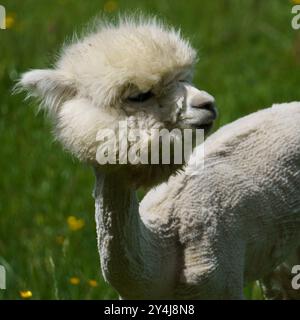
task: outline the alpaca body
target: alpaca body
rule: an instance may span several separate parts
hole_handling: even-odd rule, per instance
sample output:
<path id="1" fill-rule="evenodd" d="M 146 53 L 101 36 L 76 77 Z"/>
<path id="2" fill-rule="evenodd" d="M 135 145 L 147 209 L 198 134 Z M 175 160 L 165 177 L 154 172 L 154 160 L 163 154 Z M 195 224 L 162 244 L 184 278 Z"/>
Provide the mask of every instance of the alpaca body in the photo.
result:
<path id="1" fill-rule="evenodd" d="M 205 169 L 192 175 L 181 173 L 148 193 L 142 201 L 139 213 L 136 200 L 116 212 L 115 220 L 121 219 L 119 232 L 105 234 L 103 227 L 99 247 L 105 274 L 123 298 L 160 298 L 209 299 L 242 298 L 242 292 L 245 282 L 262 278 L 269 273 L 295 249 L 300 239 L 300 145 L 300 103 L 291 103 L 276 106 L 250 115 L 224 127 L 208 138 L 204 144 L 205 156 Z M 108 257 L 107 242 L 103 245 L 103 239 L 110 237 L 110 241 L 117 241 L 117 247 L 124 246 L 116 255 L 115 272 L 110 273 L 114 268 L 104 257 Z M 97 225 L 101 225 L 101 215 L 106 215 L 98 201 L 102 196 L 101 192 L 96 193 Z M 113 239 L 117 235 L 126 233 L 133 240 Z M 122 259 L 127 259 L 128 265 L 121 268 L 119 264 Z M 97 178 L 97 184 L 103 183 L 103 175 Z M 114 190 L 113 195 L 126 193 Z M 128 210 L 132 216 L 123 215 Z M 110 249 L 110 257 L 115 255 Z M 139 225 L 137 229 L 133 221 Z"/>

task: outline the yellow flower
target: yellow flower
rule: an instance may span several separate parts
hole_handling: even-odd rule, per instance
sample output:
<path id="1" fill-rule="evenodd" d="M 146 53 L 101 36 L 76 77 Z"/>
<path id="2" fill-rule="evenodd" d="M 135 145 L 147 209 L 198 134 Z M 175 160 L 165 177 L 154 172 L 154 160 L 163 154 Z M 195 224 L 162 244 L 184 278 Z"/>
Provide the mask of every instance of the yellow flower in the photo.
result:
<path id="1" fill-rule="evenodd" d="M 80 283 L 80 279 L 77 277 L 71 277 L 69 280 L 69 282 L 73 285 L 78 285 Z"/>
<path id="2" fill-rule="evenodd" d="M 32 296 L 32 292 L 28 290 L 26 291 L 20 291 L 19 293 L 21 298 L 24 299 L 30 299 Z"/>
<path id="3" fill-rule="evenodd" d="M 5 25 L 7 29 L 9 29 L 13 27 L 15 23 L 15 18 L 11 15 L 7 15 L 5 19 Z"/>
<path id="4" fill-rule="evenodd" d="M 294 4 L 300 4 L 300 0 L 292 0 L 290 1 Z"/>
<path id="5" fill-rule="evenodd" d="M 118 8 L 118 3 L 116 1 L 110 0 L 108 1 L 104 4 L 104 11 L 110 13 L 111 13 L 117 10 Z"/>
<path id="6" fill-rule="evenodd" d="M 88 284 L 92 287 L 97 287 L 98 286 L 98 282 L 95 280 L 92 279 L 88 281 Z"/>
<path id="7" fill-rule="evenodd" d="M 74 216 L 69 216 L 67 220 L 68 225 L 70 230 L 75 231 L 82 229 L 84 227 L 85 223 L 83 219 L 77 218 Z"/>

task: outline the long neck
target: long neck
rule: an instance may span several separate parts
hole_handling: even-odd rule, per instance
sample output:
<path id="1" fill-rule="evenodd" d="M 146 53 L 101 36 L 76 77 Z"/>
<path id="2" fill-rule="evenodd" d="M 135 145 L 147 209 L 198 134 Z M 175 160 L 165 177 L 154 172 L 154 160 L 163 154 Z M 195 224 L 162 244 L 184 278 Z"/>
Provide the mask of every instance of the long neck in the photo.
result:
<path id="1" fill-rule="evenodd" d="M 102 272 L 105 278 L 119 293 L 124 298 L 147 298 L 164 296 L 168 287 L 167 281 L 172 285 L 173 277 L 172 270 L 164 270 L 166 263 L 165 258 L 175 266 L 174 250 L 170 250 L 170 245 L 163 241 L 158 233 L 151 231 L 142 220 L 140 216 L 138 206 L 139 206 L 135 190 L 128 188 L 125 181 L 120 177 L 113 175 L 96 172 L 95 204 L 96 208 L 96 218 L 98 241 L 98 246 L 101 260 Z"/>

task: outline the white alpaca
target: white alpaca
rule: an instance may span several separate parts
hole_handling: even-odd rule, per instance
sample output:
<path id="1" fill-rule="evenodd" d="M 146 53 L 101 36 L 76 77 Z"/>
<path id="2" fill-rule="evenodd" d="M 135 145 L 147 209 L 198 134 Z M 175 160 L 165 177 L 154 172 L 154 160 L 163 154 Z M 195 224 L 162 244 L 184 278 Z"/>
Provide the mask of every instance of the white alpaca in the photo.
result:
<path id="1" fill-rule="evenodd" d="M 116 25 L 102 25 L 97 32 L 65 48 L 54 70 L 35 70 L 24 74 L 19 84 L 31 94 L 41 98 L 42 102 L 53 118 L 57 136 L 64 146 L 81 160 L 93 165 L 96 175 L 95 199 L 98 242 L 103 275 L 124 299 L 194 298 L 242 298 L 242 290 L 245 282 L 263 277 L 269 273 L 286 258 L 300 240 L 300 196 L 298 190 L 300 183 L 300 103 L 281 105 L 251 115 L 222 128 L 196 149 L 187 166 L 178 174 L 171 176 L 180 166 L 174 164 L 166 165 L 99 165 L 96 160 L 96 153 L 102 146 L 99 130 L 107 128 L 117 130 L 118 121 L 128 120 L 128 131 L 138 128 L 144 133 L 140 143 L 141 150 L 149 147 L 152 137 L 149 133 L 152 128 L 198 128 L 209 129 L 216 115 L 213 98 L 208 93 L 198 90 L 191 85 L 191 78 L 196 56 L 188 42 L 182 39 L 179 33 L 152 20 L 122 20 Z M 162 181 L 170 179 L 149 192 L 139 206 L 135 193 L 137 186 L 148 186 Z M 204 146 L 205 150 L 205 170 L 196 167 L 194 161 Z M 120 137 L 116 145 L 122 145 L 125 141 Z"/>

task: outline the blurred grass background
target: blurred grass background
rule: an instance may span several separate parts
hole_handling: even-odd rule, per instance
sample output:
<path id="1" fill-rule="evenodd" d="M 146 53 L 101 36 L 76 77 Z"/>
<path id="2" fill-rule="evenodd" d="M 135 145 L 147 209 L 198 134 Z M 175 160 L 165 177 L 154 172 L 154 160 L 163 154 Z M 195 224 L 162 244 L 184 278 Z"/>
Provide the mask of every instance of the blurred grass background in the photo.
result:
<path id="1" fill-rule="evenodd" d="M 300 76 L 300 33 L 291 28 L 291 15 L 292 1 L 284 0 L 221 0 L 217 1 L 203 0 L 128 0 L 110 1 L 92 0 L 86 1 L 64 0 L 23 0 L 1 0 L 0 4 L 5 5 L 7 12 L 7 30 L 0 30 L 0 135 L 1 139 L 0 174 L 0 263 L 7 269 L 7 290 L 0 290 L 0 299 L 100 299 L 117 298 L 116 293 L 101 279 L 96 241 L 93 200 L 91 194 L 94 181 L 92 171 L 77 162 L 61 150 L 60 146 L 52 141 L 50 126 L 40 113 L 37 117 L 33 101 L 31 109 L 23 100 L 24 95 L 12 96 L 11 89 L 20 73 L 31 68 L 45 68 L 50 66 L 65 38 L 70 38 L 75 30 L 79 30 L 97 14 L 103 12 L 108 16 L 139 9 L 143 12 L 155 14 L 181 29 L 199 51 L 200 58 L 194 83 L 215 96 L 219 107 L 220 115 L 217 127 L 244 115 L 277 102 L 300 100 L 299 84 Z M 251 283 L 245 290 L 246 297 L 254 299 L 262 298 L 259 287 Z"/>

